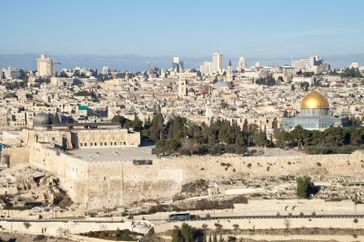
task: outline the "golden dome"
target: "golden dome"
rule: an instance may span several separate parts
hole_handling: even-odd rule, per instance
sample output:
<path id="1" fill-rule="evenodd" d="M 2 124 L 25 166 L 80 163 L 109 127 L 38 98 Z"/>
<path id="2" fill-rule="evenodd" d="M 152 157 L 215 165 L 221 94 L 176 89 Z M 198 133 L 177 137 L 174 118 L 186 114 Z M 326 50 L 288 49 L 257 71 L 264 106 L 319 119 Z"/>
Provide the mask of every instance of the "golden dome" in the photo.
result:
<path id="1" fill-rule="evenodd" d="M 301 109 L 327 109 L 329 108 L 329 104 L 327 98 L 317 91 L 312 91 L 305 95 L 305 96 L 302 100 L 301 105 Z"/>

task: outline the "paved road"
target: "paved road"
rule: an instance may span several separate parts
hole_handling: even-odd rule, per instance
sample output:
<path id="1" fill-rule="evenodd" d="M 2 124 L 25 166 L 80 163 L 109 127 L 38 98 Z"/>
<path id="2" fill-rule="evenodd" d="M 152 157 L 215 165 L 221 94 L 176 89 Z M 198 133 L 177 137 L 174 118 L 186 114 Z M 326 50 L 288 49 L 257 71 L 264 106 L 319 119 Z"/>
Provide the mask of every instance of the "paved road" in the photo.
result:
<path id="1" fill-rule="evenodd" d="M 231 220 L 240 219 L 238 220 L 245 219 L 276 219 L 283 218 L 296 219 L 325 218 L 339 218 L 337 219 L 344 218 L 364 218 L 364 214 L 324 214 L 314 215 L 309 215 L 258 215 L 245 215 L 223 216 L 219 216 L 203 217 L 199 217 L 186 220 L 184 221 L 196 221 L 217 220 Z M 175 222 L 180 220 L 173 220 L 169 222 Z M 156 220 L 150 220 L 153 221 L 158 221 Z"/>
<path id="2" fill-rule="evenodd" d="M 240 219 L 238 220 L 245 219 L 272 219 L 283 218 L 296 219 L 328 218 L 364 218 L 364 214 L 322 214 L 314 215 L 309 215 L 251 215 L 245 215 L 223 216 L 199 217 L 189 219 L 183 221 L 195 221 L 218 220 L 231 220 Z M 89 223 L 120 223 L 130 221 L 128 220 L 114 220 L 101 218 L 99 219 L 87 219 L 89 218 L 81 219 L 37 219 L 15 218 L 1 218 L 0 221 L 17 222 L 63 222 L 68 223 L 66 222 L 71 222 L 78 223 L 76 222 Z M 168 221 L 165 219 L 151 219 L 148 221 Z M 180 220 L 173 220 L 170 222 L 175 222 Z"/>

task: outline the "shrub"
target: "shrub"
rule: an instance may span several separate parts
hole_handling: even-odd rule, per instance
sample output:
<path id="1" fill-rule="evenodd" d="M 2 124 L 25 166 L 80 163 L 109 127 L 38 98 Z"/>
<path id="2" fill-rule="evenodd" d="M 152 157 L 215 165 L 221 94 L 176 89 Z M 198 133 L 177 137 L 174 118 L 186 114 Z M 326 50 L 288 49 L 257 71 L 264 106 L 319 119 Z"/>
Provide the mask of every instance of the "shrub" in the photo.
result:
<path id="1" fill-rule="evenodd" d="M 31 224 L 28 222 L 24 222 L 25 229 L 26 227 L 27 229 L 31 227 Z"/>
<path id="2" fill-rule="evenodd" d="M 311 178 L 307 176 L 303 176 L 305 177 L 300 177 L 296 179 L 297 185 L 297 195 L 302 198 L 308 198 L 310 195 L 315 193 L 318 192 L 318 188 L 314 186 L 315 185 L 311 182 Z"/>

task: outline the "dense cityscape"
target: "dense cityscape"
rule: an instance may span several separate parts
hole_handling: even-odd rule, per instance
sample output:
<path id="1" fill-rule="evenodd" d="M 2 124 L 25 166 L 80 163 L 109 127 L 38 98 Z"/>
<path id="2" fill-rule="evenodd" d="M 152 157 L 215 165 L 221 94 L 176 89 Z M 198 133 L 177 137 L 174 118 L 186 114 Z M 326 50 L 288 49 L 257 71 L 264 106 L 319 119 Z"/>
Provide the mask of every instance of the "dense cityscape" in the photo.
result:
<path id="1" fill-rule="evenodd" d="M 307 39 L 306 57 L 294 58 L 287 64 L 268 63 L 265 59 L 252 61 L 248 47 L 239 49 L 225 54 L 221 47 L 202 55 L 210 56 L 197 65 L 184 61 L 184 55 L 166 57 L 167 65 L 154 65 L 148 62 L 144 70 L 130 71 L 103 63 L 99 66 L 82 64 L 72 67 L 58 60 L 56 50 L 66 46 L 62 41 L 51 51 L 44 47 L 26 68 L 23 63 L 0 66 L 0 241 L 12 242 L 43 241 L 57 242 L 70 241 L 206 242 L 275 241 L 364 241 L 364 64 L 354 57 L 349 65 L 335 66 L 313 48 Z M 32 35 L 20 45 L 8 35 L 0 36 L 0 56 L 13 49 L 22 46 L 35 53 L 39 45 L 32 43 Z M 168 36 L 184 31 L 184 27 L 170 30 L 156 19 L 148 19 L 165 30 L 153 29 Z M 303 32 L 297 36 L 331 35 L 332 29 Z M 115 4 L 120 7 L 131 8 L 149 16 L 146 6 Z M 159 13 L 163 21 L 169 14 L 181 16 L 160 3 L 155 4 L 167 11 Z M 148 32 L 149 49 L 159 49 L 153 32 Z M 88 34 L 87 30 L 78 27 L 75 37 Z M 279 37 L 267 33 L 267 40 L 272 42 Z M 103 18 L 94 22 L 86 17 L 88 23 L 107 23 Z M 191 10 L 191 18 L 196 17 L 194 10 L 203 8 L 197 5 Z M 340 30 L 347 33 L 360 33 L 345 27 Z M 112 38 L 101 36 L 105 43 L 113 43 Z M 115 31 L 109 21 L 103 29 Z M 99 16 L 122 18 L 101 12 Z M 126 51 L 130 40 L 123 36 Z M 95 49 L 100 45 L 106 51 L 109 46 L 93 44 Z M 50 23 L 59 21 L 55 14 Z M 141 33 L 130 29 L 133 36 Z M 92 9 L 93 2 L 84 9 Z M 138 45 L 143 52 L 145 45 Z M 280 34 L 286 38 L 292 34 Z"/>

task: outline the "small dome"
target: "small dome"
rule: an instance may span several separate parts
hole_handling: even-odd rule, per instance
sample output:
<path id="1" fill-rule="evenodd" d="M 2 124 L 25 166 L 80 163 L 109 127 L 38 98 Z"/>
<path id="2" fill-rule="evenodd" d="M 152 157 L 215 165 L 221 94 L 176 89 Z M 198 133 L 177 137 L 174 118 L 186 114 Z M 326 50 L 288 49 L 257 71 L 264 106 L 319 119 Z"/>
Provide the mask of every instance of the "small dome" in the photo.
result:
<path id="1" fill-rule="evenodd" d="M 329 103 L 326 97 L 321 94 L 320 92 L 316 91 L 312 91 L 305 95 L 305 96 L 302 100 L 301 105 L 301 109 L 328 109 L 329 107 Z"/>
<path id="2" fill-rule="evenodd" d="M 42 112 L 40 113 L 39 113 L 34 117 L 33 121 L 33 125 L 36 126 L 44 126 L 52 124 L 51 119 L 49 115 L 49 114 Z"/>

